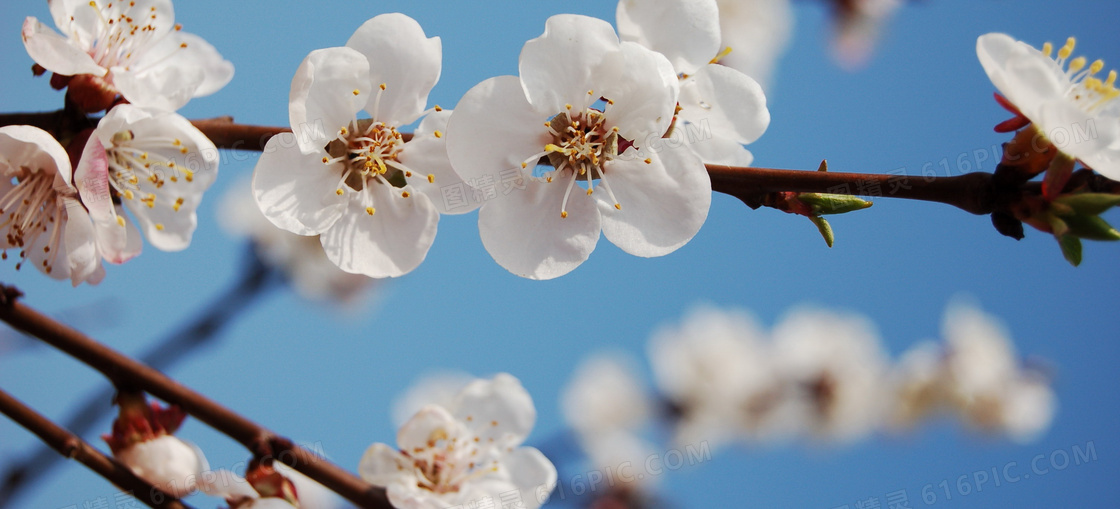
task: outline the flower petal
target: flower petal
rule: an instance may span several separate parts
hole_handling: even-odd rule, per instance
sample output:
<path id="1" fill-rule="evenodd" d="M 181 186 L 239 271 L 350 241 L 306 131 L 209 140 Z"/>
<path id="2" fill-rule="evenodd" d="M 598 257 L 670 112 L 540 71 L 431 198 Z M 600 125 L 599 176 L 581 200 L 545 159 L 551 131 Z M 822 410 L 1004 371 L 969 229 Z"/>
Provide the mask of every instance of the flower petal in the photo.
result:
<path id="1" fill-rule="evenodd" d="M 498 177 L 501 171 L 511 169 L 521 170 L 521 163 L 535 154 L 542 153 L 546 144 L 551 143 L 553 139 L 543 124 L 548 120 L 535 111 L 526 99 L 519 78 L 511 76 L 501 76 L 488 79 L 475 86 L 464 95 L 448 121 L 447 142 L 447 152 L 455 172 L 465 181 L 470 182 L 487 176 Z"/>
<path id="2" fill-rule="evenodd" d="M 615 245 L 627 252 L 639 256 L 649 257 L 665 255 L 686 244 L 697 232 L 706 220 L 711 200 L 711 186 L 710 179 L 699 157 L 684 146 L 667 146 L 662 150 L 652 154 L 647 163 L 639 159 L 619 158 L 607 164 L 606 175 L 608 184 L 622 208 L 617 209 L 605 192 L 596 193 L 602 216 L 603 233 Z"/>
<path id="3" fill-rule="evenodd" d="M 411 475 L 412 469 L 411 461 L 405 458 L 395 449 L 384 443 L 375 443 L 366 450 L 361 459 L 358 468 L 358 472 L 362 479 L 375 486 L 386 487 L 396 484 L 403 484 L 410 481 L 415 482 L 415 476 Z"/>
<path id="4" fill-rule="evenodd" d="M 981 64 L 996 88 L 1026 116 L 1032 120 L 1038 121 L 1038 109 L 1043 103 L 1062 98 L 1070 85 L 1069 79 L 1055 61 L 1029 45 L 1013 39 L 1005 34 L 991 33 L 979 37 L 977 41 L 977 54 Z"/>
<path id="5" fill-rule="evenodd" d="M 754 79 L 764 86 L 768 83 L 775 63 L 788 44 L 793 29 L 794 19 L 790 0 L 718 0 L 719 5 L 722 42 L 723 48 L 731 48 L 731 52 L 720 59 L 719 63 L 740 71 Z"/>
<path id="6" fill-rule="evenodd" d="M 710 61 L 721 49 L 721 32 L 719 22 L 719 9 L 715 0 L 621 0 L 618 5 L 616 15 L 620 39 L 634 42 L 666 56 L 672 64 L 676 73 L 690 74 Z"/>
<path id="7" fill-rule="evenodd" d="M 326 153 L 321 151 L 305 154 L 295 147 L 285 146 L 281 137 L 273 137 L 268 141 L 253 173 L 253 195 L 263 214 L 277 227 L 301 235 L 317 235 L 329 229 L 341 216 L 346 209 L 347 197 L 338 195 L 337 190 L 346 185 L 341 182 L 341 172 L 337 164 L 328 165 L 321 162 Z"/>
<path id="8" fill-rule="evenodd" d="M 710 136 L 706 138 L 701 134 L 693 139 L 693 124 L 678 124 L 677 129 L 686 129 L 690 130 L 687 135 L 689 143 L 688 147 L 694 151 L 705 164 L 717 164 L 738 167 L 750 166 L 753 161 L 753 154 L 739 143 L 732 140 Z M 704 132 L 696 128 L 696 132 Z"/>
<path id="9" fill-rule="evenodd" d="M 614 62 L 619 46 L 618 38 L 610 24 L 602 20 L 580 15 L 563 14 L 550 17 L 546 22 L 546 28 L 541 36 L 526 42 L 519 57 L 519 72 L 526 96 L 536 111 L 551 116 L 563 111 L 566 104 L 570 103 L 577 107 L 585 107 L 599 97 L 592 97 L 588 102 L 588 91 L 595 89 L 599 73 L 611 72 L 602 65 L 609 60 Z"/>
<path id="10" fill-rule="evenodd" d="M 124 253 L 128 244 L 128 231 L 123 223 L 119 223 L 110 192 L 108 160 L 104 146 L 96 136 L 90 136 L 85 146 L 74 175 L 74 183 L 93 223 L 96 242 L 102 254 L 108 262 L 117 264 L 125 262 L 129 258 Z"/>
<path id="11" fill-rule="evenodd" d="M 712 64 L 704 67 L 682 83 L 679 103 L 681 108 L 677 118 L 704 128 L 716 137 L 730 139 L 742 144 L 752 143 L 764 133 L 770 123 L 770 115 L 766 105 L 766 98 L 761 87 L 755 80 L 736 70 L 725 66 Z"/>
<path id="12" fill-rule="evenodd" d="M 351 36 L 346 45 L 364 55 L 369 61 L 369 78 L 372 88 L 385 83 L 386 89 L 379 92 L 375 90 L 366 99 L 365 109 L 373 119 L 391 126 L 407 125 L 415 121 L 425 109 L 430 91 L 440 79 L 442 60 L 442 45 L 439 37 L 427 38 L 421 26 L 409 16 L 399 13 L 390 13 L 377 16 L 367 21 Z"/>
<path id="13" fill-rule="evenodd" d="M 24 125 L 0 126 L 0 164 L 6 164 L 10 171 L 25 167 L 33 172 L 44 171 L 54 173 L 65 186 L 72 187 L 71 179 L 72 173 L 70 159 L 65 150 L 53 136 L 40 128 Z"/>
<path id="14" fill-rule="evenodd" d="M 452 404 L 452 410 L 456 418 L 470 427 L 474 434 L 484 440 L 491 437 L 509 447 L 519 445 L 527 437 L 535 422 L 536 412 L 531 398 L 518 379 L 506 373 L 499 373 L 489 380 L 482 379 L 476 380 L 464 387 Z"/>
<path id="15" fill-rule="evenodd" d="M 464 181 L 452 168 L 447 151 L 447 125 L 452 113 L 450 109 L 428 114 L 414 131 L 412 140 L 406 143 L 398 157 L 401 163 L 407 166 L 415 175 L 409 180 L 409 184 L 428 197 L 432 203 L 441 214 L 462 214 L 477 209 L 480 203 L 468 199 L 464 205 L 452 207 L 443 195 L 443 190 L 457 186 L 463 190 Z"/>
<path id="16" fill-rule="evenodd" d="M 195 91 L 206 78 L 200 69 L 172 66 L 155 69 L 147 68 L 138 68 L 134 70 L 117 66 L 110 69 L 113 83 L 124 98 L 134 105 L 168 111 L 174 111 L 184 106 L 193 96 Z"/>
<path id="17" fill-rule="evenodd" d="M 27 17 L 22 28 L 22 37 L 26 50 L 33 60 L 44 68 L 62 75 L 71 76 L 81 74 L 93 74 L 97 76 L 102 76 L 108 71 L 96 63 L 92 57 L 71 41 L 61 36 L 41 23 L 35 17 Z"/>
<path id="18" fill-rule="evenodd" d="M 557 481 L 557 471 L 552 462 L 537 449 L 532 447 L 520 447 L 506 455 L 502 460 L 503 466 L 510 472 L 510 480 L 521 492 L 521 499 L 526 509 L 537 509 L 556 485 Z"/>
<path id="19" fill-rule="evenodd" d="M 562 200 L 566 183 L 549 183 L 527 180 L 523 189 L 487 202 L 479 211 L 479 231 L 484 246 L 497 263 L 516 275 L 532 279 L 552 279 L 568 273 L 586 260 L 595 247 L 600 235 L 601 223 L 600 214 L 593 201 L 585 196 L 577 186 L 567 205 L 568 218 L 561 217 Z"/>
<path id="20" fill-rule="evenodd" d="M 68 271 L 61 271 L 57 277 L 64 277 L 68 275 L 75 287 L 95 274 L 100 265 L 100 255 L 97 246 L 93 223 L 85 209 L 75 198 L 64 198 L 67 219 L 64 224 L 63 238 L 64 250 L 58 255 L 65 256 L 65 264 L 52 263 L 52 268 L 57 270 L 60 265 L 68 267 Z M 44 251 L 39 245 L 31 245 L 31 253 L 36 254 Z M 42 264 L 33 258 L 38 269 L 42 270 Z M 45 241 L 46 235 L 40 235 L 37 240 Z"/>
<path id="21" fill-rule="evenodd" d="M 229 61 L 224 59 L 214 46 L 196 34 L 178 31 L 167 37 L 179 48 L 173 58 L 174 60 L 166 65 L 199 69 L 202 71 L 203 79 L 192 93 L 192 97 L 200 97 L 210 95 L 218 91 L 230 82 L 234 75 L 234 65 Z M 152 57 L 161 58 L 157 54 L 146 55 L 145 61 Z"/>
<path id="22" fill-rule="evenodd" d="M 1120 176 L 1120 161 L 1115 158 L 1120 149 L 1120 118 L 1087 113 L 1076 104 L 1068 100 L 1056 100 L 1042 104 L 1037 110 L 1036 125 L 1057 149 L 1080 160 L 1091 168 L 1107 176 Z"/>
<path id="23" fill-rule="evenodd" d="M 427 449 L 433 447 L 431 443 L 446 440 L 453 440 L 467 435 L 467 430 L 443 407 L 436 405 L 425 405 L 400 428 L 397 435 L 397 445 L 401 450 L 412 452 L 418 449 Z"/>
<path id="24" fill-rule="evenodd" d="M 401 189 L 378 183 L 367 183 L 364 191 L 352 193 L 344 213 L 320 238 L 328 258 L 344 271 L 376 278 L 397 277 L 412 271 L 423 261 L 435 238 L 439 216 L 438 212 L 427 197 L 409 187 Z M 411 190 L 410 196 L 406 198 L 402 194 Z"/>
<path id="25" fill-rule="evenodd" d="M 632 42 L 624 42 L 615 57 L 615 73 L 601 82 L 601 95 L 614 103 L 606 107 L 605 113 L 610 127 L 618 127 L 620 136 L 630 140 L 645 140 L 652 136 L 659 137 L 665 133 L 672 121 L 679 92 L 679 81 L 670 64 L 663 56 Z"/>
<path id="26" fill-rule="evenodd" d="M 293 77 L 289 99 L 289 120 L 301 149 L 305 154 L 322 149 L 337 136 L 340 129 L 350 124 L 356 118 L 355 114 L 364 107 L 371 91 L 369 76 L 370 64 L 364 55 L 351 48 L 339 47 L 312 51 L 303 61 Z"/>

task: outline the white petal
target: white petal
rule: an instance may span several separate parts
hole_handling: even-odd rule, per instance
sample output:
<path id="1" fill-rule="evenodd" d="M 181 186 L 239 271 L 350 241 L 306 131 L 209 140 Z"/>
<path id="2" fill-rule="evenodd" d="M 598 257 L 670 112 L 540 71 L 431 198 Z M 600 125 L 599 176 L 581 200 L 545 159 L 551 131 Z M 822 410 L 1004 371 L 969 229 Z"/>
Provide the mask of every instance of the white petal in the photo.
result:
<path id="1" fill-rule="evenodd" d="M 710 61 L 721 49 L 721 35 L 719 21 L 719 10 L 715 0 L 621 0 L 618 5 L 616 13 L 619 36 L 623 41 L 632 41 L 666 56 L 676 72 L 690 74 Z"/>
<path id="2" fill-rule="evenodd" d="M 93 223 L 96 242 L 101 253 L 108 262 L 117 264 L 122 263 L 129 258 L 125 252 L 128 242 L 128 230 L 117 220 L 116 209 L 111 198 L 108 170 L 108 160 L 104 147 L 96 136 L 91 136 L 85 146 L 74 175 L 74 183 Z"/>
<path id="3" fill-rule="evenodd" d="M 130 468 L 140 477 L 154 486 L 176 497 L 185 497 L 198 489 L 198 479 L 204 469 L 204 459 L 199 456 L 196 449 L 174 436 L 167 435 L 137 444 L 117 452 L 116 458 Z"/>
<path id="4" fill-rule="evenodd" d="M 650 414 L 651 403 L 644 388 L 635 375 L 636 365 L 631 358 L 618 355 L 595 354 L 590 358 L 582 361 L 573 374 L 571 380 L 561 393 L 561 405 L 565 419 L 575 430 L 585 435 L 596 435 L 622 429 L 638 429 Z"/>
<path id="5" fill-rule="evenodd" d="M 322 159 L 327 154 L 321 151 L 303 155 L 298 148 L 284 146 L 280 137 L 273 137 L 268 141 L 253 173 L 253 195 L 261 211 L 277 227 L 301 235 L 314 235 L 322 233 L 332 226 L 344 212 L 348 200 L 345 194 L 339 197 L 337 190 L 346 185 L 341 182 L 340 163 L 331 165 L 323 164 Z"/>
<path id="6" fill-rule="evenodd" d="M 168 111 L 174 111 L 182 107 L 193 97 L 193 93 L 206 78 L 201 69 L 169 66 L 163 68 L 130 70 L 123 67 L 110 67 L 113 83 L 124 98 L 134 105 Z"/>
<path id="7" fill-rule="evenodd" d="M 350 124 L 369 98 L 371 87 L 369 78 L 370 64 L 364 55 L 350 48 L 340 47 L 313 51 L 303 61 L 293 77 L 289 99 L 289 119 L 300 148 L 305 153 L 322 149 L 337 136 L 340 129 Z"/>
<path id="8" fill-rule="evenodd" d="M 421 26 L 413 19 L 401 13 L 390 13 L 377 16 L 367 21 L 355 32 L 346 45 L 364 55 L 369 60 L 369 79 L 373 88 L 385 83 L 386 89 L 380 92 L 374 88 L 364 107 L 374 120 L 383 122 L 391 126 L 407 125 L 415 121 L 425 109 L 430 91 L 437 82 L 441 74 L 442 52 L 440 37 L 427 38 Z"/>
<path id="9" fill-rule="evenodd" d="M 718 0 L 719 5 L 722 40 L 722 46 L 731 48 L 731 53 L 720 59 L 719 63 L 743 72 L 765 86 L 769 80 L 775 63 L 787 46 L 793 29 L 794 19 L 791 2 L 787 0 Z"/>
<path id="10" fill-rule="evenodd" d="M 234 75 L 234 65 L 229 61 L 224 59 L 214 46 L 196 34 L 181 32 L 174 32 L 177 37 L 173 39 L 180 44 L 187 44 L 187 48 L 182 48 L 174 57 L 173 63 L 175 66 L 202 69 L 203 79 L 192 93 L 192 97 L 206 96 L 215 93 L 229 83 Z"/>
<path id="11" fill-rule="evenodd" d="M 622 158 L 609 162 L 606 171 L 607 182 L 622 208 L 616 209 L 607 192 L 596 192 L 602 214 L 603 233 L 612 243 L 631 254 L 648 257 L 665 255 L 686 244 L 697 232 L 706 220 L 711 200 L 711 183 L 706 171 L 698 156 L 684 146 L 672 147 L 667 146 L 662 150 L 652 154 L 647 165 L 643 160 Z"/>
<path id="12" fill-rule="evenodd" d="M 397 446 L 404 451 L 412 451 L 416 449 L 423 449 L 431 447 L 428 443 L 443 440 L 454 440 L 465 435 L 467 431 L 445 408 L 435 405 L 425 405 L 400 428 L 397 435 Z"/>
<path id="13" fill-rule="evenodd" d="M 439 216 L 438 212 L 426 196 L 408 187 L 401 189 L 382 184 L 367 184 L 365 191 L 352 193 L 344 213 L 320 238 L 328 258 L 344 271 L 376 278 L 397 277 L 412 271 L 423 261 L 435 238 Z M 401 194 L 412 190 L 411 196 L 405 199 Z M 374 214 L 370 215 L 366 208 L 373 208 Z"/>
<path id="14" fill-rule="evenodd" d="M 0 162 L 6 161 L 9 168 L 17 169 L 25 166 L 33 171 L 46 171 L 56 174 L 61 181 L 70 187 L 72 171 L 69 157 L 66 151 L 52 135 L 37 127 L 22 125 L 0 126 Z"/>
<path id="15" fill-rule="evenodd" d="M 601 95 L 614 102 L 604 111 L 610 127 L 618 127 L 620 136 L 633 141 L 639 141 L 663 135 L 671 124 L 679 92 L 679 81 L 666 57 L 631 42 L 624 42 L 617 54 L 614 67 L 616 72 L 606 79 L 602 80 Z"/>
<path id="16" fill-rule="evenodd" d="M 487 202 L 479 211 L 479 229 L 482 242 L 495 261 L 514 274 L 531 279 L 552 279 L 568 273 L 586 260 L 598 241 L 601 229 L 600 214 L 593 200 L 587 198 L 577 185 L 567 205 L 568 218 L 561 218 L 561 208 L 566 182 L 545 183 L 527 179 L 524 189 Z"/>
<path id="17" fill-rule="evenodd" d="M 479 201 L 467 200 L 466 205 L 453 207 L 444 197 L 443 190 L 457 186 L 465 191 L 463 180 L 452 168 L 447 151 L 447 124 L 452 113 L 451 109 L 428 114 L 413 133 L 413 138 L 405 144 L 398 158 L 405 165 L 415 174 L 408 180 L 409 184 L 419 191 L 425 194 L 441 214 L 461 214 L 472 211 L 480 205 Z"/>
<path id="18" fill-rule="evenodd" d="M 455 400 L 452 407 L 455 417 L 473 430 L 475 435 L 485 440 L 491 437 L 507 446 L 516 446 L 523 442 L 535 423 L 536 413 L 532 400 L 517 378 L 505 373 L 501 373 L 488 380 L 477 380 L 464 387 Z"/>
<path id="19" fill-rule="evenodd" d="M 204 472 L 198 480 L 198 487 L 203 493 L 228 500 L 241 498 L 252 499 L 259 497 L 259 495 L 246 480 L 234 472 L 223 469 Z"/>
<path id="20" fill-rule="evenodd" d="M 90 278 L 100 266 L 101 255 L 98 251 L 93 223 L 83 206 L 75 199 L 68 198 L 64 199 L 67 217 L 64 227 L 63 238 L 65 261 L 69 268 L 68 273 L 74 287 Z M 33 245 L 31 251 L 34 255 L 44 250 L 37 245 Z M 42 269 L 42 263 L 36 263 L 37 268 Z M 57 269 L 58 263 L 55 263 L 52 271 Z M 40 235 L 40 239 L 44 238 L 46 234 Z"/>
<path id="21" fill-rule="evenodd" d="M 485 177 L 498 178 L 503 170 L 515 169 L 521 171 L 521 162 L 535 154 L 543 152 L 545 145 L 553 141 L 543 124 L 549 119 L 534 111 L 527 101 L 518 78 L 511 76 L 501 76 L 488 79 L 469 90 L 459 102 L 448 122 L 447 141 L 447 152 L 455 172 L 466 182 Z"/>
<path id="22" fill-rule="evenodd" d="M 1115 116 L 1107 116 L 1088 113 L 1069 100 L 1055 100 L 1041 105 L 1038 109 L 1036 126 L 1058 150 L 1081 160 L 1084 164 L 1106 176 L 1120 176 L 1120 160 L 1117 156 L 1120 152 L 1120 120 Z"/>
<path id="23" fill-rule="evenodd" d="M 62 75 L 71 76 L 81 74 L 93 74 L 97 76 L 102 76 L 108 71 L 96 63 L 89 54 L 69 40 L 61 36 L 41 23 L 35 17 L 27 17 L 23 25 L 22 33 L 23 42 L 28 53 L 35 62 L 47 69 Z"/>
<path id="24" fill-rule="evenodd" d="M 401 484 L 416 480 L 414 475 L 410 475 L 412 471 L 411 461 L 404 459 L 397 450 L 383 443 L 375 443 L 366 450 L 361 459 L 358 468 L 358 472 L 362 479 L 375 486 L 386 487 L 396 484 Z M 409 466 L 404 469 L 400 468 L 406 465 Z"/>
<path id="25" fill-rule="evenodd" d="M 996 88 L 1026 116 L 1032 120 L 1038 119 L 1038 109 L 1043 104 L 1052 100 L 1062 98 L 1071 83 L 1056 62 L 1028 44 L 1015 40 L 1005 34 L 991 33 L 979 37 L 977 41 L 977 54 L 981 64 Z"/>
<path id="26" fill-rule="evenodd" d="M 585 107 L 598 98 L 593 96 L 588 102 L 588 91 L 595 89 L 601 73 L 613 72 L 602 65 L 608 61 L 614 62 L 619 46 L 618 38 L 609 23 L 598 19 L 579 15 L 562 14 L 550 17 L 546 22 L 546 29 L 541 36 L 526 42 L 519 57 L 519 71 L 526 95 L 529 101 L 537 111 L 551 116 L 563 111 L 566 104 L 570 103 L 577 107 Z"/>
<path id="27" fill-rule="evenodd" d="M 521 490 L 521 499 L 526 509 L 535 509 L 541 506 L 541 502 L 557 483 L 557 471 L 552 462 L 537 449 L 532 447 L 520 447 L 505 456 L 502 461 L 502 466 L 509 470 L 511 483 Z"/>
<path id="28" fill-rule="evenodd" d="M 742 144 L 752 143 L 764 133 L 770 123 L 770 115 L 766 105 L 766 98 L 761 87 L 755 80 L 736 70 L 725 66 L 712 64 L 704 67 L 693 76 L 682 83 L 679 102 L 681 109 L 678 118 L 711 132 L 715 137 L 730 139 Z"/>
<path id="29" fill-rule="evenodd" d="M 690 148 L 698 155 L 705 164 L 716 164 L 737 167 L 747 167 L 753 163 L 753 154 L 739 143 L 728 139 L 713 137 L 704 138 L 699 136 L 695 138 L 690 133 L 680 135 L 688 139 Z M 678 124 L 677 129 L 685 129 L 696 128 L 692 124 Z M 697 132 L 703 132 L 698 129 Z"/>

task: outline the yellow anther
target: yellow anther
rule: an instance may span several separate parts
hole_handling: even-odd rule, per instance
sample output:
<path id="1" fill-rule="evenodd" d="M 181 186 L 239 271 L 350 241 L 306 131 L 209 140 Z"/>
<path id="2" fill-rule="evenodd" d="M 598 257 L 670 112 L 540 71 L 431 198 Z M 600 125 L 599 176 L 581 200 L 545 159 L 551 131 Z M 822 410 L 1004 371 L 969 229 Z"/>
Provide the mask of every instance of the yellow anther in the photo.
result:
<path id="1" fill-rule="evenodd" d="M 528 164 L 527 162 L 522 162 L 521 165 L 522 169 L 523 169 L 527 168 Z"/>
<path id="2" fill-rule="evenodd" d="M 366 209 L 365 210 L 368 215 L 372 216 L 374 215 L 376 211 L 374 207 L 366 207 Z"/>
<path id="3" fill-rule="evenodd" d="M 164 229 L 164 225 L 161 223 L 156 223 L 155 226 L 158 231 L 163 231 Z"/>
<path id="4" fill-rule="evenodd" d="M 336 195 L 341 196 L 345 193 L 344 192 L 343 189 L 339 188 L 337 189 L 336 190 Z"/>
<path id="5" fill-rule="evenodd" d="M 436 129 L 433 133 L 436 138 L 442 138 L 443 134 L 441 131 L 437 130 Z"/>
<path id="6" fill-rule="evenodd" d="M 435 112 L 442 112 L 443 110 L 442 106 L 436 105 L 433 108 Z"/>
<path id="7" fill-rule="evenodd" d="M 321 162 L 325 164 L 329 162 L 329 158 L 325 156 L 323 158 L 322 156 Z"/>
<path id="8" fill-rule="evenodd" d="M 387 168 L 383 161 L 379 158 L 376 161 L 376 162 L 379 168 L 379 174 L 383 174 L 387 173 Z"/>
<path id="9" fill-rule="evenodd" d="M 125 221 L 123 217 L 118 215 L 116 219 L 119 226 L 124 227 L 125 225 Z"/>
<path id="10" fill-rule="evenodd" d="M 379 86 L 380 90 L 385 91 L 387 87 L 386 83 L 381 83 Z"/>
<path id="11" fill-rule="evenodd" d="M 621 205 L 620 203 L 616 203 L 614 206 L 617 210 L 621 210 Z"/>
<path id="12" fill-rule="evenodd" d="M 553 180 L 551 176 L 547 177 L 546 178 L 546 182 L 551 183 Z"/>
<path id="13" fill-rule="evenodd" d="M 344 136 L 348 135 L 348 130 L 346 127 L 342 127 L 339 132 L 340 134 L 340 135 Z"/>
<path id="14" fill-rule="evenodd" d="M 94 7 L 95 7 L 96 9 L 97 5 L 96 1 L 91 0 L 89 3 L 89 6 Z"/>
<path id="15" fill-rule="evenodd" d="M 176 146 L 180 146 L 182 143 L 180 139 L 174 139 L 173 141 L 173 145 Z"/>
<path id="16" fill-rule="evenodd" d="M 546 152 L 555 152 L 563 154 L 567 153 L 565 148 L 549 143 L 544 147 Z"/>
<path id="17" fill-rule="evenodd" d="M 429 174 L 427 177 L 428 182 L 430 183 L 434 183 L 435 178 L 434 174 Z"/>
<path id="18" fill-rule="evenodd" d="M 181 197 L 177 199 L 175 203 L 174 202 L 173 207 L 172 207 L 175 212 L 179 211 L 185 200 Z"/>
<path id="19" fill-rule="evenodd" d="M 185 42 L 184 42 L 179 45 L 180 49 L 184 49 L 188 47 L 188 44 Z"/>
<path id="20" fill-rule="evenodd" d="M 182 154 L 187 154 L 189 151 L 187 147 L 184 146 L 180 148 L 181 155 Z"/>
<path id="21" fill-rule="evenodd" d="M 572 109 L 572 105 L 570 104 L 566 104 L 565 107 L 567 110 L 571 110 Z"/>
<path id="22" fill-rule="evenodd" d="M 652 159 L 650 158 L 648 158 L 644 160 L 645 164 L 650 164 L 652 163 Z"/>
<path id="23" fill-rule="evenodd" d="M 407 191 L 403 191 L 400 195 L 404 198 L 408 198 L 411 196 L 409 192 Z"/>
<path id="24" fill-rule="evenodd" d="M 593 194 L 593 189 L 589 188 L 586 193 L 589 197 L 590 196 Z"/>
<path id="25" fill-rule="evenodd" d="M 405 177 L 407 178 L 411 178 L 413 175 L 411 171 L 406 171 L 405 173 Z"/>
<path id="26" fill-rule="evenodd" d="M 568 216 L 568 215 L 567 211 L 561 211 L 561 218 L 567 218 Z"/>
<path id="27" fill-rule="evenodd" d="M 1117 70 L 1111 70 L 1109 74 L 1107 79 L 1104 84 L 1104 87 L 1109 88 L 1113 87 L 1117 79 Z"/>
<path id="28" fill-rule="evenodd" d="M 356 96 L 360 95 L 360 90 L 358 89 L 354 89 L 352 92 L 353 95 Z"/>
<path id="29" fill-rule="evenodd" d="M 716 64 L 722 59 L 729 55 L 732 51 L 732 48 L 729 46 L 727 46 L 714 57 L 710 62 L 710 64 Z"/>
<path id="30" fill-rule="evenodd" d="M 1089 69 L 1090 74 L 1095 74 L 1103 70 L 1105 64 L 1103 60 L 1099 59 L 1092 63 Z"/>
<path id="31" fill-rule="evenodd" d="M 132 191 L 130 190 L 125 190 L 124 192 L 124 196 L 127 200 L 131 200 L 134 199 L 134 195 Z"/>
<path id="32" fill-rule="evenodd" d="M 194 176 L 194 172 L 190 170 L 186 171 L 185 179 L 189 182 L 193 182 Z"/>
<path id="33" fill-rule="evenodd" d="M 1078 57 L 1069 62 L 1069 72 L 1076 72 L 1082 69 L 1087 64 L 1087 60 L 1083 55 L 1082 57 Z"/>
<path id="34" fill-rule="evenodd" d="M 594 91 L 592 90 L 590 90 L 586 93 L 590 96 L 592 96 L 594 95 Z"/>
<path id="35" fill-rule="evenodd" d="M 1058 55 L 1059 59 L 1065 59 L 1071 56 L 1076 44 L 1076 39 L 1070 36 L 1067 40 L 1066 44 L 1058 51 Z"/>
<path id="36" fill-rule="evenodd" d="M 612 132 L 617 133 L 619 132 L 619 128 L 616 126 L 614 127 L 612 127 Z"/>

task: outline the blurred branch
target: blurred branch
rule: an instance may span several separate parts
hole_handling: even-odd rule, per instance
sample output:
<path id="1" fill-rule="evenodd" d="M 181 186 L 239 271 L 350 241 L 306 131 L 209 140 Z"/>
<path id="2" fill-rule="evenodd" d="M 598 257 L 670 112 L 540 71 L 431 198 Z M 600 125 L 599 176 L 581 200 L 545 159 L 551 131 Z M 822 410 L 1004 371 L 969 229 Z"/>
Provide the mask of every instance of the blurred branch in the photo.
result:
<path id="1" fill-rule="evenodd" d="M 0 314 L 0 318 L 14 327 L 30 334 L 101 372 L 117 386 L 130 387 L 145 391 L 169 403 L 177 404 L 190 414 L 240 443 L 251 451 L 258 451 L 267 446 L 278 459 L 361 507 L 370 508 L 390 508 L 385 491 L 369 484 L 325 459 L 296 445 L 206 397 L 167 377 L 155 369 L 134 360 L 42 314 L 18 301 L 19 290 L 0 284 Z"/>
<path id="2" fill-rule="evenodd" d="M 215 300 L 191 322 L 169 336 L 140 358 L 142 363 L 162 372 L 183 359 L 190 353 L 218 338 L 218 333 L 262 294 L 270 282 L 277 280 L 273 271 L 263 264 L 250 247 L 246 256 L 245 276 L 234 286 Z M 58 462 L 59 456 L 49 448 L 43 447 L 24 459 L 10 466 L 0 478 L 0 508 L 5 507 L 23 490 L 31 486 Z M 85 436 L 107 414 L 112 410 L 112 400 L 115 390 L 111 385 L 83 400 L 84 404 L 70 415 L 65 427 L 77 436 Z"/>
<path id="3" fill-rule="evenodd" d="M 104 454 L 78 436 L 59 426 L 4 391 L 0 390 L 0 412 L 31 432 L 64 457 L 76 460 L 119 487 L 128 491 L 138 500 L 151 507 L 173 509 L 185 509 L 189 507 L 135 475 L 130 469 Z"/>

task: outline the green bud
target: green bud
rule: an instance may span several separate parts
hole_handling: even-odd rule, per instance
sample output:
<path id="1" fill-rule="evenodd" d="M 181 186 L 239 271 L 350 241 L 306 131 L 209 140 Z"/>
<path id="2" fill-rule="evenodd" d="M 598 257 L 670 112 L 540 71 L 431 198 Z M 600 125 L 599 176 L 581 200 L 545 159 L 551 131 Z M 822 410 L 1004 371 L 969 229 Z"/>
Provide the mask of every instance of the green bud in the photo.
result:
<path id="1" fill-rule="evenodd" d="M 1057 237 L 1061 237 L 1067 235 L 1069 232 L 1069 226 L 1064 220 L 1052 214 L 1047 213 L 1044 217 L 1050 225 L 1052 233 Z"/>
<path id="2" fill-rule="evenodd" d="M 1085 239 L 1101 241 L 1115 241 L 1120 240 L 1120 233 L 1107 222 L 1098 216 L 1094 215 L 1082 215 L 1078 214 L 1064 219 L 1069 228 L 1069 234 Z"/>
<path id="3" fill-rule="evenodd" d="M 1080 214 L 1091 215 L 1098 215 L 1115 206 L 1120 205 L 1120 195 L 1104 193 L 1080 193 L 1076 194 L 1062 196 L 1055 199 L 1053 203 L 1059 203 L 1068 206 Z"/>
<path id="4" fill-rule="evenodd" d="M 820 233 L 830 248 L 833 247 L 834 241 L 834 233 L 829 223 L 822 216 L 810 216 L 809 218 L 817 227 Z"/>
<path id="5" fill-rule="evenodd" d="M 822 215 L 841 214 L 864 209 L 871 207 L 873 203 L 854 196 L 833 194 L 811 193 L 801 193 L 797 196 L 799 200 L 812 206 L 815 213 Z"/>
<path id="6" fill-rule="evenodd" d="M 1079 238 L 1072 235 L 1064 235 L 1057 238 L 1065 258 L 1069 263 L 1075 267 L 1079 266 L 1082 260 L 1082 244 Z"/>

